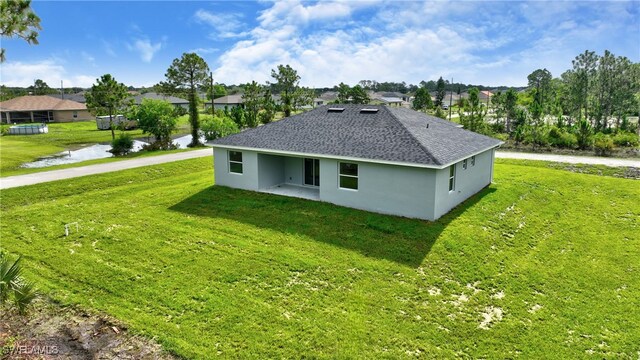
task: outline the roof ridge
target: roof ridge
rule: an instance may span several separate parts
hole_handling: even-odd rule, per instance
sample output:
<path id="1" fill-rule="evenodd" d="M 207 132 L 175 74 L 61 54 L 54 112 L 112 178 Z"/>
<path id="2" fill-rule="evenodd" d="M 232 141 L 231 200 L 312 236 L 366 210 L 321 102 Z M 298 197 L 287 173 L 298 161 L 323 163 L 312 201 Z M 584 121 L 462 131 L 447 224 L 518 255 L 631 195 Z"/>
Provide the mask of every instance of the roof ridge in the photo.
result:
<path id="1" fill-rule="evenodd" d="M 442 165 L 440 161 L 417 139 L 415 135 L 394 113 L 389 107 L 382 106 L 391 116 L 410 136 L 413 141 L 423 150 L 425 154 L 433 160 L 436 165 Z"/>

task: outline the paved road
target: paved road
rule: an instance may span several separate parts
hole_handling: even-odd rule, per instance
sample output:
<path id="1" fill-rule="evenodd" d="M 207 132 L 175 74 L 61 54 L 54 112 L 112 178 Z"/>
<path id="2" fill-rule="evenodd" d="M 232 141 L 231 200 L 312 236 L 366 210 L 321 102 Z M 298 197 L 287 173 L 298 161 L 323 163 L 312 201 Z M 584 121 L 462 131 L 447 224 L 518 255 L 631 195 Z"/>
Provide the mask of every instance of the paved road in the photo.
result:
<path id="1" fill-rule="evenodd" d="M 44 172 L 0 178 L 0 189 L 4 189 L 41 183 L 71 178 L 104 173 L 170 162 L 209 156 L 213 156 L 213 151 L 211 147 L 205 149 L 162 155 L 113 162 L 66 169 L 48 171 Z"/>
<path id="2" fill-rule="evenodd" d="M 640 168 L 640 160 L 636 159 L 609 158 L 605 157 L 574 156 L 566 155 L 527 153 L 500 151 L 496 151 L 496 158 L 504 158 L 530 160 L 537 160 L 578 164 L 604 165 L 612 167 L 635 167 Z"/>
<path id="3" fill-rule="evenodd" d="M 0 189 L 4 189 L 66 179 L 133 168 L 201 157 L 212 156 L 212 149 L 208 148 L 200 150 L 148 157 L 80 167 L 42 172 L 32 174 L 13 176 L 4 178 L 0 178 Z M 589 157 L 543 154 L 496 151 L 496 157 L 501 158 L 508 158 L 572 163 L 593 164 L 598 164 L 616 167 L 636 167 L 640 168 L 640 160 L 597 157 Z"/>

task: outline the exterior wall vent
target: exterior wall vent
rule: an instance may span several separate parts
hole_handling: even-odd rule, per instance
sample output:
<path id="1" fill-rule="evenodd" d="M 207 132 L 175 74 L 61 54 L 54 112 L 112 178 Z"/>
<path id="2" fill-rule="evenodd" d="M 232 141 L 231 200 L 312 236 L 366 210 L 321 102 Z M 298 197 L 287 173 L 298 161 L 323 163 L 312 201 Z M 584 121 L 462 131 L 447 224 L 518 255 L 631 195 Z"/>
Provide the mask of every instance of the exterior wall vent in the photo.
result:
<path id="1" fill-rule="evenodd" d="M 328 107 L 328 112 L 333 112 L 340 113 L 344 111 L 346 109 L 344 108 L 334 107 L 330 107 L 329 109 Z"/>
<path id="2" fill-rule="evenodd" d="M 360 110 L 360 113 L 377 113 L 379 109 L 373 108 L 364 108 Z"/>

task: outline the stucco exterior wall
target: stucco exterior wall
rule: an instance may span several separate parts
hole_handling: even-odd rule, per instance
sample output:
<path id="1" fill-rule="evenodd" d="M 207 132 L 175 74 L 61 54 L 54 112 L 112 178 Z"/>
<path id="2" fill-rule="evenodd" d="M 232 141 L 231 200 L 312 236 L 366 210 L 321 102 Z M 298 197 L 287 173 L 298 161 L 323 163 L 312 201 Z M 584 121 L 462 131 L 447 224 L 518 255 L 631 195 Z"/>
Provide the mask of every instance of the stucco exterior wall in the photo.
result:
<path id="1" fill-rule="evenodd" d="M 369 163 L 358 163 L 358 190 L 344 189 L 338 187 L 338 160 L 320 159 L 320 200 L 329 202 L 339 205 L 376 212 L 430 220 L 434 220 L 434 201 L 435 171 L 431 169 Z"/>
<path id="2" fill-rule="evenodd" d="M 467 158 L 467 169 L 463 169 L 463 162 L 461 161 L 455 164 L 456 168 L 455 183 L 454 191 L 449 192 L 449 167 L 436 171 L 435 210 L 435 217 L 438 218 L 445 214 L 462 202 L 482 189 L 490 184 L 492 179 L 493 157 L 494 150 L 492 149 L 480 154 L 476 155 L 475 167 L 471 165 L 471 158 Z"/>
<path id="3" fill-rule="evenodd" d="M 215 183 L 219 185 L 243 189 L 256 191 L 259 189 L 258 174 L 258 155 L 256 152 L 243 150 L 243 174 L 238 174 L 229 172 L 228 153 L 228 149 L 214 148 L 214 169 Z"/>
<path id="4" fill-rule="evenodd" d="M 79 110 L 75 111 L 69 110 L 60 110 L 56 111 L 53 111 L 53 115 L 54 121 L 59 122 L 70 122 L 77 121 L 92 120 L 93 118 L 90 113 L 86 110 Z M 77 117 L 73 117 L 74 112 L 77 112 Z"/>
<path id="5" fill-rule="evenodd" d="M 285 157 L 266 154 L 258 154 L 258 189 L 265 189 L 281 184 L 285 182 Z"/>
<path id="6" fill-rule="evenodd" d="M 331 159 L 320 159 L 320 177 L 319 200 L 343 206 L 381 213 L 430 220 L 436 220 L 456 206 L 491 183 L 493 168 L 493 149 L 476 155 L 475 165 L 471 165 L 471 158 L 468 158 L 467 169 L 463 169 L 462 160 L 456 164 L 455 191 L 449 191 L 449 168 L 435 169 L 362 162 L 358 162 L 358 190 L 339 188 L 339 160 Z M 254 151 L 242 150 L 243 158 L 243 175 L 229 172 L 228 150 L 223 148 L 214 148 L 214 162 L 215 184 L 254 191 L 263 190 L 284 183 L 303 185 L 303 158 L 283 155 L 260 154 Z"/>
<path id="7" fill-rule="evenodd" d="M 295 157 L 285 157 L 285 182 L 291 184 L 299 185 L 303 185 L 303 158 Z"/>

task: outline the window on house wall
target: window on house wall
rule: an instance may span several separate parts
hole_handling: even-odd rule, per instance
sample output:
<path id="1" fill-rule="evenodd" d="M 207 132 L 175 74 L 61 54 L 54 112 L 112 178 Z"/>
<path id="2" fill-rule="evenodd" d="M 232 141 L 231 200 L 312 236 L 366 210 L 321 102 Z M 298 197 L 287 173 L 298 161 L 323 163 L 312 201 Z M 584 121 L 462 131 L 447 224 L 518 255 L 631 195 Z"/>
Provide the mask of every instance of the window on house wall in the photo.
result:
<path id="1" fill-rule="evenodd" d="M 462 168 L 466 170 L 467 168 L 467 163 L 468 165 L 467 160 L 468 159 L 464 159 L 463 162 L 462 166 L 464 167 Z"/>
<path id="2" fill-rule="evenodd" d="M 450 192 L 455 190 L 455 165 L 451 165 L 450 167 L 449 176 L 449 190 Z"/>
<path id="3" fill-rule="evenodd" d="M 475 166 L 475 162 L 476 158 L 477 157 L 473 156 L 471 158 L 471 166 Z"/>
<path id="4" fill-rule="evenodd" d="M 242 174 L 243 172 L 243 163 L 242 152 L 236 151 L 229 151 L 228 153 L 229 165 L 229 172 L 231 173 Z"/>
<path id="5" fill-rule="evenodd" d="M 73 111 L 73 118 L 77 118 L 78 116 L 78 112 L 77 111 Z"/>
<path id="6" fill-rule="evenodd" d="M 339 162 L 339 188 L 347 189 L 358 190 L 358 164 L 353 163 L 349 163 Z"/>

